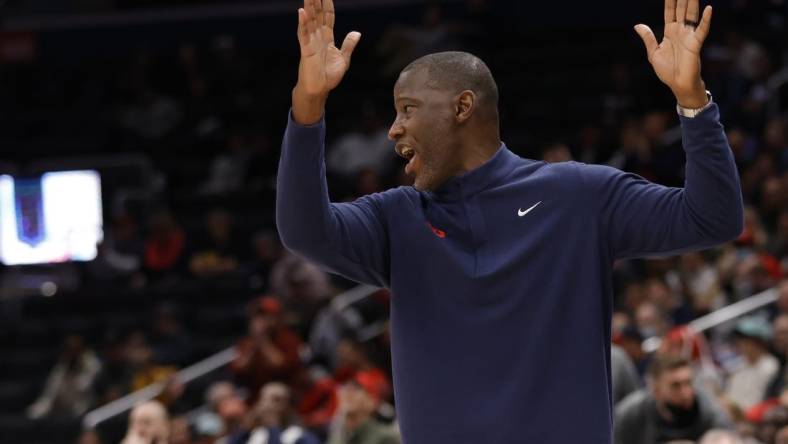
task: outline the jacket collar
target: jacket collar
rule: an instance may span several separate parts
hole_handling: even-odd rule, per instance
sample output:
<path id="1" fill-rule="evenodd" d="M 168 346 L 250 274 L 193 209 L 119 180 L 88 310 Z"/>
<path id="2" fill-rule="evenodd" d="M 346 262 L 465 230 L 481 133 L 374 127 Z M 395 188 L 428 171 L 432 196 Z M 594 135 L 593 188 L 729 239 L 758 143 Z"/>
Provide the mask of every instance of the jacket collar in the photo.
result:
<path id="1" fill-rule="evenodd" d="M 427 195 L 437 200 L 455 200 L 469 197 L 479 192 L 503 182 L 504 178 L 508 176 L 517 164 L 518 156 L 510 151 L 502 141 L 498 150 L 493 156 L 480 166 L 470 171 L 451 178 L 432 191 L 428 191 Z"/>

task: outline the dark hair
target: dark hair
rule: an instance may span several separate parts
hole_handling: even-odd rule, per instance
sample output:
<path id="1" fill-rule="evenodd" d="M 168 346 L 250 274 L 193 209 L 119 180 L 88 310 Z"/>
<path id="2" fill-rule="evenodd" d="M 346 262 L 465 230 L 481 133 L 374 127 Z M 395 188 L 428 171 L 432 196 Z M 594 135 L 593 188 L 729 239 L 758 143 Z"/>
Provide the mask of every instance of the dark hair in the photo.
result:
<path id="1" fill-rule="evenodd" d="M 422 69 L 426 70 L 428 78 L 427 86 L 431 88 L 454 91 L 458 93 L 464 90 L 471 90 L 477 95 L 482 108 L 497 119 L 497 110 L 499 95 L 497 85 L 487 65 L 479 58 L 470 53 L 457 51 L 447 51 L 427 55 L 415 60 L 403 69 L 402 73 Z"/>
<path id="2" fill-rule="evenodd" d="M 663 373 L 685 367 L 689 367 L 691 364 L 689 359 L 672 354 L 656 354 L 649 366 L 648 370 L 648 374 L 651 378 L 655 379 L 662 375 Z"/>

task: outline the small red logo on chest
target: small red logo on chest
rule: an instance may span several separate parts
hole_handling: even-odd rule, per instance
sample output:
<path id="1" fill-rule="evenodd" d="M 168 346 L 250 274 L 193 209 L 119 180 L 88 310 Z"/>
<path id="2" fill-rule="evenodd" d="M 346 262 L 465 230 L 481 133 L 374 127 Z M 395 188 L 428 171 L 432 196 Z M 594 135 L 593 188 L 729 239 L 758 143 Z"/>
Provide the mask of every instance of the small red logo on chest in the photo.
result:
<path id="1" fill-rule="evenodd" d="M 427 224 L 436 236 L 437 236 L 442 239 L 446 237 L 446 233 L 444 231 L 439 229 L 432 226 L 431 223 L 427 222 Z"/>

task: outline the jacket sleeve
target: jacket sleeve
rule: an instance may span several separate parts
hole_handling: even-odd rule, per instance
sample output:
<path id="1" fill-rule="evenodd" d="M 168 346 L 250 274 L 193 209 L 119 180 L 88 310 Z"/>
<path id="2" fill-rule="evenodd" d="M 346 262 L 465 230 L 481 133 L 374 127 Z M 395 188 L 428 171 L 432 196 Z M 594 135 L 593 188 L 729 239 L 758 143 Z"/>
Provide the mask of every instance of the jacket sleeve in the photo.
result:
<path id="1" fill-rule="evenodd" d="M 613 258 L 667 255 L 711 247 L 736 238 L 741 233 L 743 225 L 743 208 L 740 182 L 734 159 L 721 123 L 717 105 L 713 104 L 693 119 L 680 116 L 683 146 L 686 154 L 686 176 L 684 188 L 667 187 L 649 182 L 636 174 L 625 173 L 611 167 L 598 165 L 581 165 L 580 172 L 585 185 L 593 194 L 590 199 L 595 202 L 602 236 L 607 242 Z"/>
<path id="2" fill-rule="evenodd" d="M 295 253 L 320 265 L 327 270 L 344 276 L 352 280 L 377 286 L 387 286 L 389 279 L 389 255 L 387 231 L 382 210 L 383 200 L 382 193 L 362 197 L 351 203 L 330 203 L 325 174 L 324 148 L 325 144 L 325 118 L 313 125 L 305 126 L 294 123 L 291 112 L 284 137 L 277 179 L 276 204 L 276 223 L 283 245 Z"/>

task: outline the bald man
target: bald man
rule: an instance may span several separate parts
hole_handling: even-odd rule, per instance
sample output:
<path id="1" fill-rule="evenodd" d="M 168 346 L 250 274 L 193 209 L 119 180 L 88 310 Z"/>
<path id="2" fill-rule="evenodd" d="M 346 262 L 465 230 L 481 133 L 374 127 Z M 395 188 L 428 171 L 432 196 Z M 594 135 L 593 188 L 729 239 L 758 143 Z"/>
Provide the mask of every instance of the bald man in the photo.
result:
<path id="1" fill-rule="evenodd" d="M 350 279 L 391 289 L 392 353 L 396 407 L 405 444 L 521 444 L 610 443 L 612 431 L 612 406 L 610 364 L 612 264 L 616 259 L 703 249 L 736 238 L 742 229 L 742 200 L 736 168 L 719 119 L 718 108 L 707 94 L 700 73 L 700 49 L 710 27 L 711 8 L 700 12 L 697 0 L 665 1 L 665 39 L 659 44 L 647 25 L 636 26 L 657 75 L 676 95 L 686 155 L 686 185 L 684 189 L 664 187 L 609 167 L 569 162 L 551 164 L 518 157 L 500 140 L 495 80 L 484 62 L 464 52 L 430 54 L 405 67 L 394 87 L 395 118 L 389 133 L 415 184 L 365 196 L 351 203 L 330 203 L 324 169 L 325 105 L 330 91 L 337 87 L 350 64 L 351 54 L 362 36 L 350 32 L 339 49 L 334 44 L 335 9 L 332 0 L 307 0 L 298 12 L 301 59 L 278 174 L 276 222 L 284 245 L 298 254 Z"/>

